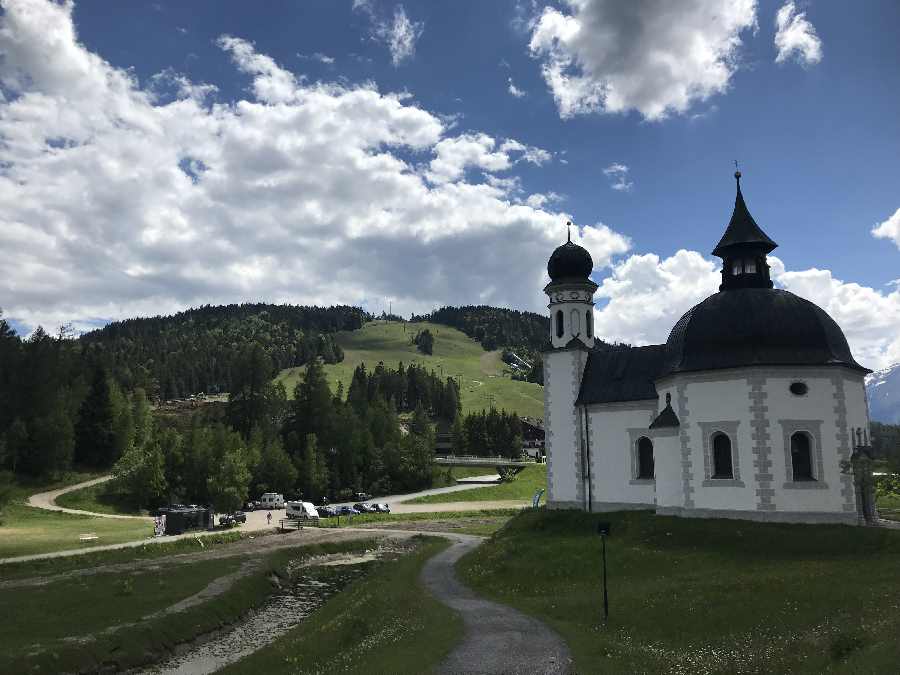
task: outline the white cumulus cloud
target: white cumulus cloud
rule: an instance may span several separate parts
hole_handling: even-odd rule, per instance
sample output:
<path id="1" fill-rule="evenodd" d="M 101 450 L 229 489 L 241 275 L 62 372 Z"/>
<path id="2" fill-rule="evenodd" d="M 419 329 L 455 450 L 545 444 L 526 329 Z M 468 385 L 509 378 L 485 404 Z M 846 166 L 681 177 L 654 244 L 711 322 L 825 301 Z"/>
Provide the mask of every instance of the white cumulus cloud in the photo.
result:
<path id="1" fill-rule="evenodd" d="M 610 180 L 610 187 L 617 191 L 630 191 L 633 187 L 633 181 L 628 181 L 629 166 L 619 163 L 614 163 L 602 170 L 603 172 Z"/>
<path id="2" fill-rule="evenodd" d="M 366 304 L 390 296 L 397 312 L 424 311 L 437 305 L 479 303 L 541 309 L 548 254 L 564 239 L 567 214 L 548 209 L 553 200 L 523 203 L 516 164 L 548 161 L 550 153 L 513 139 L 495 139 L 478 131 L 457 135 L 446 118 L 414 104 L 409 96 L 381 92 L 374 86 L 306 82 L 239 36 L 221 36 L 218 44 L 250 86 L 237 100 L 219 100 L 216 88 L 169 70 L 143 84 L 125 67 L 113 66 L 78 42 L 70 3 L 8 0 L 0 17 L 0 80 L 7 95 L 0 105 L 0 245 L 9 274 L 0 277 L 0 291 L 5 315 L 32 327 L 72 321 L 80 329 L 99 321 L 172 312 L 200 304 L 251 301 Z M 628 249 L 628 239 L 599 222 L 583 226 L 576 236 L 588 246 L 599 270 Z M 478 167 L 480 175 L 465 176 L 468 166 Z M 426 174 L 432 170 L 441 178 L 432 183 Z M 492 171 L 507 172 L 494 181 Z"/>
<path id="3" fill-rule="evenodd" d="M 684 113 L 695 103 L 725 91 L 736 68 L 742 32 L 756 28 L 756 0 L 632 0 L 626 3 L 615 0 L 564 0 L 566 11 L 547 6 L 531 24 L 530 53 L 541 62 L 542 74 L 554 97 L 561 117 L 599 112 L 618 113 L 636 110 L 647 120 L 659 120 L 672 113 Z"/>
<path id="4" fill-rule="evenodd" d="M 776 63 L 782 63 L 791 59 L 803 65 L 814 65 L 822 60 L 822 44 L 813 25 L 806 18 L 805 12 L 798 11 L 794 2 L 789 0 L 777 12 L 775 21 L 776 33 L 774 41 L 777 50 Z"/>
<path id="5" fill-rule="evenodd" d="M 898 208 L 893 215 L 886 220 L 874 227 L 871 231 L 872 235 L 878 238 L 891 239 L 900 250 L 900 208 Z"/>

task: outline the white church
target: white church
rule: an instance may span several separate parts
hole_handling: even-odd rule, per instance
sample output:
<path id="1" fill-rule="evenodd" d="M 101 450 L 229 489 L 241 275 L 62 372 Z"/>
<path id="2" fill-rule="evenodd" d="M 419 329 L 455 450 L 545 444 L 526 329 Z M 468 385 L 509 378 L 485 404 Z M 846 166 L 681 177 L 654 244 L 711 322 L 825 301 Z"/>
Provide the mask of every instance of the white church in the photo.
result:
<path id="1" fill-rule="evenodd" d="M 865 486 L 858 458 L 868 456 L 869 415 L 863 376 L 871 372 L 855 361 L 840 326 L 820 307 L 787 291 L 773 288 L 766 256 L 777 246 L 755 222 L 744 203 L 737 171 L 737 193 L 733 215 L 713 254 L 723 259 L 719 291 L 693 307 L 674 325 L 665 344 L 622 348 L 595 347 L 592 319 L 596 284 L 589 278 L 594 264 L 587 250 L 569 241 L 555 250 L 549 260 L 550 342 L 543 353 L 549 508 L 570 508 L 594 511 L 653 509 L 657 514 L 793 522 L 864 523 L 876 520 L 871 489 Z"/>

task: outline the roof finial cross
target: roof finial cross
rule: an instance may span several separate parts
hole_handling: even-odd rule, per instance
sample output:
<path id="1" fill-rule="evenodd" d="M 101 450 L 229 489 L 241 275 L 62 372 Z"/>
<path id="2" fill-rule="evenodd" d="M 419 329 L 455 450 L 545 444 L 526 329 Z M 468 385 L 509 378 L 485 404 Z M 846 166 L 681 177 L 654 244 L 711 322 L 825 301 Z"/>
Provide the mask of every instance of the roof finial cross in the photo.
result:
<path id="1" fill-rule="evenodd" d="M 567 221 L 567 227 L 568 243 L 571 243 L 571 229 L 572 223 L 571 221 Z"/>
<path id="2" fill-rule="evenodd" d="M 742 175 L 740 170 L 738 162 L 735 158 L 734 162 L 736 170 L 734 174 L 738 184 L 738 189 L 740 186 L 740 179 Z"/>

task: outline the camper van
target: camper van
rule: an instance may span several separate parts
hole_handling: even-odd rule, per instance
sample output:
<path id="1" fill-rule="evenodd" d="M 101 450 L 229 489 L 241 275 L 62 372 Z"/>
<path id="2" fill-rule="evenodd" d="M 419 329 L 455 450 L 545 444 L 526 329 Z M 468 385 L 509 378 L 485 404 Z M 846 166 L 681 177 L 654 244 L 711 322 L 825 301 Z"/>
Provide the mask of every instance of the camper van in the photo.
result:
<path id="1" fill-rule="evenodd" d="M 289 501 L 286 505 L 286 516 L 288 519 L 303 520 L 319 520 L 319 515 L 315 507 L 311 502 Z"/>
<path id="2" fill-rule="evenodd" d="M 279 509 L 284 508 L 285 504 L 283 495 L 276 493 L 265 493 L 261 496 L 260 501 L 261 509 Z"/>

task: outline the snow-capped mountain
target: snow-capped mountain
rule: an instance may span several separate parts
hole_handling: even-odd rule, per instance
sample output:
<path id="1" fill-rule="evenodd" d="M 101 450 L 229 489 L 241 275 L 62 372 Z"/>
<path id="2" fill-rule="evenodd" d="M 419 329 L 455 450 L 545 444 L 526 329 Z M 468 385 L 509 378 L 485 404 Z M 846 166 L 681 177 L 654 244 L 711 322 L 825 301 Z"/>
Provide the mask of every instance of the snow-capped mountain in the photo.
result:
<path id="1" fill-rule="evenodd" d="M 883 423 L 900 424 L 900 362 L 882 370 L 876 371 L 866 377 L 866 387 L 869 403 L 871 420 Z"/>

